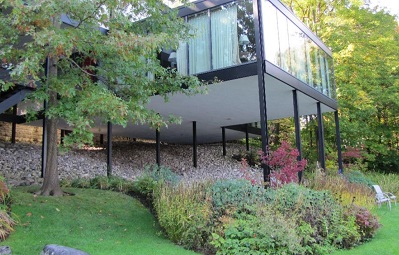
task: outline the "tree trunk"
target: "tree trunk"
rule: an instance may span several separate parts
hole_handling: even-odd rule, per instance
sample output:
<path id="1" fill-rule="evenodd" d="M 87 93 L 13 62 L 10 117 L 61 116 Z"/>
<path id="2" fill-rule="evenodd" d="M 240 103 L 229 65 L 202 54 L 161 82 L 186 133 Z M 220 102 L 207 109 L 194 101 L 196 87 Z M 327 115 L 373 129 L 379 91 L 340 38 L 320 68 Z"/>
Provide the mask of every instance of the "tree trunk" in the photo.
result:
<path id="1" fill-rule="evenodd" d="M 58 170 L 58 154 L 57 125 L 58 121 L 56 117 L 52 117 L 47 119 L 46 123 L 47 137 L 47 158 L 45 170 L 44 177 L 43 185 L 39 193 L 44 196 L 62 196 L 63 193 L 60 187 L 59 181 Z M 57 66 L 58 58 L 55 56 L 48 56 L 47 60 L 47 89 L 49 97 L 46 111 L 57 105 L 57 92 L 53 90 L 51 84 L 52 78 L 58 77 Z M 60 26 L 59 22 L 56 18 L 52 18 L 52 22 L 56 27 Z"/>
<path id="2" fill-rule="evenodd" d="M 47 135 L 47 158 L 43 185 L 41 189 L 40 194 L 44 196 L 62 196 L 63 193 L 60 187 L 59 181 L 58 170 L 58 161 L 57 124 L 58 122 L 56 118 L 51 118 L 46 121 Z M 54 106 L 57 102 L 57 93 L 53 91 L 49 92 L 50 96 L 48 103 L 48 107 Z"/>

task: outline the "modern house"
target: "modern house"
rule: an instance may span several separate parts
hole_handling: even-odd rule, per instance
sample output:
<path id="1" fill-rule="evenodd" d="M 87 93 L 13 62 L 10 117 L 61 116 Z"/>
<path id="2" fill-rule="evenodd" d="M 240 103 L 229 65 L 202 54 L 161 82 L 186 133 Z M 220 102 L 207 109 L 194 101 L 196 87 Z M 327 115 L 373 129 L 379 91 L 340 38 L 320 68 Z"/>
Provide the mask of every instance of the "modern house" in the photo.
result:
<path id="1" fill-rule="evenodd" d="M 285 6 L 279 0 L 201 0 L 179 9 L 179 15 L 195 29 L 197 36 L 186 42 L 181 42 L 178 49 L 165 51 L 160 54 L 160 59 L 163 65 L 177 68 L 180 73 L 188 75 L 196 75 L 203 80 L 213 80 L 217 78 L 220 82 L 209 85 L 207 94 L 200 94 L 192 96 L 177 94 L 171 96 L 169 102 L 165 103 L 161 97 L 153 96 L 148 107 L 167 117 L 171 113 L 182 117 L 182 124 L 169 126 L 158 132 L 145 125 L 130 124 L 126 127 L 108 125 L 96 127 L 94 132 L 104 134 L 122 136 L 136 138 L 153 139 L 157 141 L 157 156 L 158 162 L 160 157 L 159 149 L 160 141 L 170 143 L 193 144 L 193 162 L 196 167 L 196 144 L 206 143 L 223 142 L 223 153 L 226 154 L 225 140 L 236 140 L 254 135 L 262 137 L 262 146 L 265 151 L 268 144 L 268 132 L 267 121 L 281 118 L 295 117 L 296 145 L 301 152 L 300 116 L 313 114 L 317 115 L 319 129 L 319 160 L 323 169 L 325 166 L 323 124 L 323 113 L 335 112 L 339 170 L 342 169 L 340 145 L 338 111 L 331 50 L 314 34 Z M 18 93 L 4 95 L 0 99 L 0 114 L 21 101 L 27 88 L 23 87 Z M 13 120 L 2 113 L 0 120 Z M 11 103 L 10 98 L 15 98 Z M 60 128 L 69 129 L 65 126 Z"/>

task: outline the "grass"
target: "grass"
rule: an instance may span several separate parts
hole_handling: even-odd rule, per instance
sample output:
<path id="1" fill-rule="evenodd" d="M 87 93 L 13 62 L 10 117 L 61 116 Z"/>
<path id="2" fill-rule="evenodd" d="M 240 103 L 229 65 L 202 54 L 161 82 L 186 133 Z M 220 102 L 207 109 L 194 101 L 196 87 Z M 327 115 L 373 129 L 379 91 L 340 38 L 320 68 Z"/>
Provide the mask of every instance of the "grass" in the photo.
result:
<path id="1" fill-rule="evenodd" d="M 374 238 L 369 242 L 363 244 L 353 249 L 349 250 L 340 250 L 333 253 L 333 255 L 365 255 L 363 254 L 372 255 L 392 255 L 399 254 L 398 230 L 399 222 L 399 206 L 392 205 L 392 210 L 390 211 L 385 204 L 381 208 L 377 208 L 374 212 L 379 216 L 380 222 L 382 226 L 378 231 Z"/>
<path id="2" fill-rule="evenodd" d="M 14 255 L 39 254 L 46 244 L 57 244 L 76 248 L 95 255 L 111 255 L 138 254 L 142 255 L 161 254 L 181 255 L 196 254 L 172 243 L 161 235 L 161 231 L 148 209 L 135 199 L 124 194 L 108 191 L 89 189 L 77 189 L 69 188 L 64 190 L 75 195 L 58 198 L 36 196 L 31 193 L 32 187 L 25 187 L 12 189 L 12 196 L 13 200 L 12 211 L 18 218 L 19 223 L 15 232 L 11 234 L 9 238 L 0 244 L 10 246 Z"/>

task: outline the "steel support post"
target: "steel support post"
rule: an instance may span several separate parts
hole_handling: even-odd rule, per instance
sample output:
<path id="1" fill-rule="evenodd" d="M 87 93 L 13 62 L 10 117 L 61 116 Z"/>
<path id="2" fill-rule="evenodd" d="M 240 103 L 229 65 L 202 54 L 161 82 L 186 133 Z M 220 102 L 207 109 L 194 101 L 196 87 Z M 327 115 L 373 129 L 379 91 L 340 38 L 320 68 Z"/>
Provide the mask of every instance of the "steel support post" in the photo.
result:
<path id="1" fill-rule="evenodd" d="M 319 102 L 317 102 L 317 109 L 318 127 L 318 133 L 319 139 L 318 143 L 319 149 L 319 157 L 320 165 L 323 170 L 325 170 L 326 165 L 325 158 L 325 152 L 324 135 L 323 118 L 321 110 L 321 103 Z"/>
<path id="2" fill-rule="evenodd" d="M 248 125 L 247 123 L 245 128 L 246 138 L 246 151 L 249 151 L 250 150 L 249 141 L 249 134 L 248 129 Z"/>
<path id="3" fill-rule="evenodd" d="M 108 120 L 107 127 L 107 177 L 110 177 L 112 174 L 112 123 L 109 121 Z"/>
<path id="4" fill-rule="evenodd" d="M 196 135 L 197 137 L 196 130 L 196 121 L 193 121 L 193 127 L 192 125 L 193 131 L 193 166 L 196 167 L 197 167 L 197 139 Z"/>
<path id="5" fill-rule="evenodd" d="M 340 129 L 338 112 L 337 109 L 334 113 L 335 118 L 336 134 L 336 139 L 338 162 L 338 166 L 339 170 L 338 171 L 339 173 L 343 173 L 343 168 L 342 151 L 341 144 Z"/>
<path id="6" fill-rule="evenodd" d="M 225 127 L 222 127 L 222 136 L 223 152 L 223 156 L 226 156 L 227 152 L 226 151 L 226 140 Z"/>
<path id="7" fill-rule="evenodd" d="M 15 119 L 12 123 L 11 141 L 11 143 L 15 144 L 16 142 L 16 122 Z M 16 117 L 17 115 L 17 105 L 14 105 L 13 108 L 13 117 Z"/>
<path id="8" fill-rule="evenodd" d="M 297 90 L 293 90 L 293 100 L 294 114 L 295 134 L 296 146 L 299 153 L 298 157 L 297 158 L 298 161 L 302 160 L 302 151 L 301 140 L 300 123 L 299 114 L 298 103 Z M 298 177 L 300 183 L 302 179 L 302 171 L 300 171 L 299 173 L 298 171 Z"/>
<path id="9" fill-rule="evenodd" d="M 253 3 L 254 17 L 256 46 L 257 65 L 258 83 L 259 96 L 260 116 L 261 135 L 262 143 L 262 151 L 267 154 L 268 144 L 267 108 L 266 100 L 265 77 L 265 64 L 264 47 L 264 43 L 262 23 L 262 4 L 263 0 L 254 0 Z M 268 165 L 262 164 L 264 181 L 265 183 L 269 182 L 270 169 Z"/>

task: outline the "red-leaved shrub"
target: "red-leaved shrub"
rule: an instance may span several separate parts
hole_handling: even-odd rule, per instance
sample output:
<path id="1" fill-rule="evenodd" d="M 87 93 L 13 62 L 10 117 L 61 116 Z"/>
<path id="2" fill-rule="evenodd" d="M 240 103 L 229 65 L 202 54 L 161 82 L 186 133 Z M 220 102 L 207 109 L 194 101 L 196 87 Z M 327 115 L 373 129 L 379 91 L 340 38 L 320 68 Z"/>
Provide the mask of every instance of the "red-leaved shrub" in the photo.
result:
<path id="1" fill-rule="evenodd" d="M 294 182 L 298 182 L 298 172 L 303 171 L 307 164 L 307 160 L 303 159 L 298 161 L 299 151 L 291 146 L 288 142 L 282 141 L 281 145 L 278 149 L 274 151 L 270 151 L 264 155 L 262 152 L 261 157 L 262 163 L 267 164 L 271 168 L 270 179 L 270 186 L 274 188 L 289 183 Z"/>

